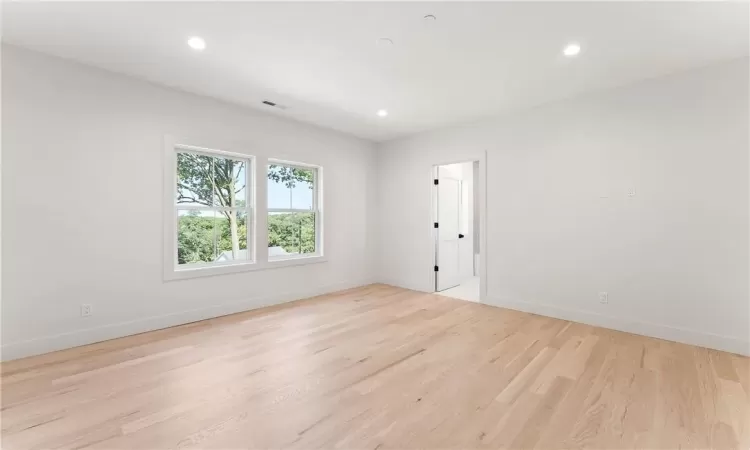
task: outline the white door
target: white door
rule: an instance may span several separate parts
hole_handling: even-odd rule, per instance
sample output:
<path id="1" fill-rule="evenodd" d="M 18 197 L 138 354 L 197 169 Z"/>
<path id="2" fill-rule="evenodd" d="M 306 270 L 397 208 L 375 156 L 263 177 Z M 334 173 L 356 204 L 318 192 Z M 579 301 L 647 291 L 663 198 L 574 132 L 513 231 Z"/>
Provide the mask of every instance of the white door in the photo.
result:
<path id="1" fill-rule="evenodd" d="M 460 189 L 461 196 L 459 208 L 459 250 L 459 284 L 463 283 L 470 278 L 474 276 L 474 253 L 473 230 L 473 192 L 471 179 L 464 178 L 461 182 Z M 472 170 L 472 163 L 468 163 L 468 170 Z"/>
<path id="2" fill-rule="evenodd" d="M 437 260 L 438 271 L 436 273 L 436 290 L 441 291 L 456 286 L 460 284 L 459 260 L 459 239 L 460 223 L 459 210 L 461 193 L 460 188 L 460 180 L 445 176 L 445 169 L 438 167 L 438 184 L 437 215 L 438 219 Z"/>

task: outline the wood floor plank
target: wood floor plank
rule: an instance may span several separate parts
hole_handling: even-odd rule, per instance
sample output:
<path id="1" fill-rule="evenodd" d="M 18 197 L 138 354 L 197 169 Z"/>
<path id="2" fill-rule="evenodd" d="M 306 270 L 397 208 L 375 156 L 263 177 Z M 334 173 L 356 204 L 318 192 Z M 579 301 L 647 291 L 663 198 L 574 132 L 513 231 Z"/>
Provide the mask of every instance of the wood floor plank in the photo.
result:
<path id="1" fill-rule="evenodd" d="M 750 440 L 750 359 L 740 356 L 382 285 L 371 285 L 299 301 L 2 364 L 2 449 L 96 448 L 100 449 L 355 448 L 359 449 L 436 448 L 748 448 Z"/>

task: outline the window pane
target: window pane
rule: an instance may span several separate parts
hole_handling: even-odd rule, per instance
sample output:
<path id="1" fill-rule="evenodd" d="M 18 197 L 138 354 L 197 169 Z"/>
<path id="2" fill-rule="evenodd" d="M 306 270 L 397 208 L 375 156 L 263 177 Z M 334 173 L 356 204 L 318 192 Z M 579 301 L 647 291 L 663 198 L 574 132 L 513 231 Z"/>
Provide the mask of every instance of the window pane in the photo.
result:
<path id="1" fill-rule="evenodd" d="M 217 236 L 217 252 L 215 261 L 222 262 L 250 259 L 248 255 L 247 238 L 247 213 L 243 210 L 238 210 L 234 211 L 225 211 L 217 212 L 218 219 L 216 224 Z"/>
<path id="2" fill-rule="evenodd" d="M 268 166 L 268 207 L 274 209 L 313 209 L 314 185 L 314 169 L 303 169 L 282 165 L 272 164 Z"/>
<path id="3" fill-rule="evenodd" d="M 244 210 L 230 211 L 211 211 L 179 210 L 178 215 L 178 238 L 177 253 L 179 265 L 201 263 L 224 262 L 248 259 L 247 242 L 247 215 Z"/>
<path id="4" fill-rule="evenodd" d="M 301 171 L 300 169 L 296 169 L 304 177 L 303 181 L 298 181 L 293 189 L 292 187 L 292 209 L 306 209 L 313 210 L 313 196 L 314 192 L 313 187 L 313 170 L 307 170 Z"/>
<path id="5" fill-rule="evenodd" d="M 283 180 L 286 179 L 287 173 L 281 169 L 281 166 L 269 165 L 268 168 L 268 208 L 275 209 L 291 209 L 291 200 L 290 191 Z"/>
<path id="6" fill-rule="evenodd" d="M 212 157 L 189 153 L 177 153 L 177 185 L 176 204 L 212 206 L 213 194 Z"/>
<path id="7" fill-rule="evenodd" d="M 268 218 L 268 232 L 269 244 L 268 242 L 269 259 L 288 257 L 296 255 L 315 253 L 316 250 L 315 245 L 315 213 L 269 213 Z"/>
<path id="8" fill-rule="evenodd" d="M 179 265 L 186 265 L 198 263 L 206 263 L 214 261 L 216 254 L 216 219 L 214 211 L 182 210 L 178 212 L 178 232 L 177 257 Z"/>
<path id="9" fill-rule="evenodd" d="M 246 162 L 218 157 L 213 157 L 213 170 L 215 187 L 214 194 L 214 206 L 233 207 L 246 206 Z"/>

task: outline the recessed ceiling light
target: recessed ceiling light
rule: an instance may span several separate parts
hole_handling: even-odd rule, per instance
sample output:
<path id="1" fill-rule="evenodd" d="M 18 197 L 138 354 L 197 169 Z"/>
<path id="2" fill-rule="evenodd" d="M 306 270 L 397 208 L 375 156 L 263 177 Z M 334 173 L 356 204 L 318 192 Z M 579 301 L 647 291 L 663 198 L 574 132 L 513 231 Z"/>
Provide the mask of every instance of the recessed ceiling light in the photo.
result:
<path id="1" fill-rule="evenodd" d="M 426 22 L 431 23 L 436 21 L 436 16 L 435 16 L 431 14 L 427 14 L 429 15 L 425 15 L 423 18 Z"/>
<path id="2" fill-rule="evenodd" d="M 376 114 L 380 117 L 385 117 L 388 115 L 388 111 L 384 109 L 379 109 Z"/>
<path id="3" fill-rule="evenodd" d="M 204 50 L 206 47 L 206 43 L 204 39 L 203 39 L 199 37 L 195 36 L 190 38 L 187 42 L 189 46 L 195 50 L 200 51 Z"/>
<path id="4" fill-rule="evenodd" d="M 381 37 L 376 40 L 376 44 L 380 47 L 389 47 L 393 45 L 393 41 L 389 38 L 385 37 Z"/>
<path id="5" fill-rule="evenodd" d="M 581 50 L 581 46 L 577 43 L 568 43 L 563 50 L 563 54 L 567 57 L 571 57 L 575 56 L 579 54 Z"/>

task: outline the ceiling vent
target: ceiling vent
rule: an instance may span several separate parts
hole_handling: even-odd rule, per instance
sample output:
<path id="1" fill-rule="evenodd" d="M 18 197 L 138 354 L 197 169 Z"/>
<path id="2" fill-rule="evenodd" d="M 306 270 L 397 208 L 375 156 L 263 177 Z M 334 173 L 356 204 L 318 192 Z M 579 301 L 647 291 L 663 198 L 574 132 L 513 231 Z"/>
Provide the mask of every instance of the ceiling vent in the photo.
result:
<path id="1" fill-rule="evenodd" d="M 265 100 L 261 102 L 264 103 L 262 104 L 269 106 L 283 110 L 286 110 L 287 108 L 286 106 L 280 105 L 274 102 L 266 100 Z"/>

